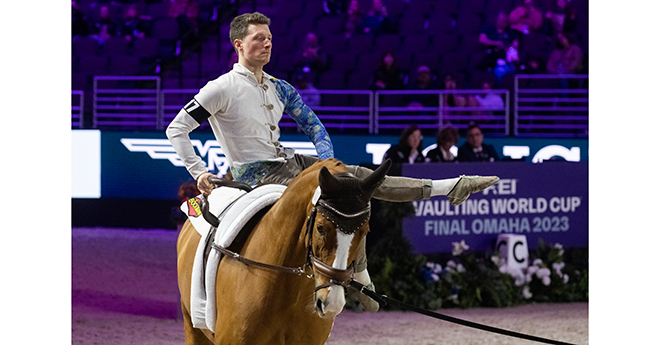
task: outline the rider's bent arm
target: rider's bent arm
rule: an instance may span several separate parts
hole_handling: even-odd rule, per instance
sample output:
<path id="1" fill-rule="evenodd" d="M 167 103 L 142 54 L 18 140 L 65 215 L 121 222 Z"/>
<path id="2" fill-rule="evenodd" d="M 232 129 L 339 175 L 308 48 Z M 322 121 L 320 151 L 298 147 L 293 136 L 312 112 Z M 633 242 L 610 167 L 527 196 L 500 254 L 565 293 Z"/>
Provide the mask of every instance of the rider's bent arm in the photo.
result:
<path id="1" fill-rule="evenodd" d="M 302 100 L 299 94 L 292 85 L 282 80 L 274 80 L 276 85 L 281 99 L 284 104 L 284 111 L 292 117 L 296 121 L 298 125 L 309 138 L 315 146 L 319 159 L 334 158 L 334 153 L 333 146 L 328 133 L 326 129 L 317 116 Z"/>
<path id="2" fill-rule="evenodd" d="M 181 109 L 177 115 L 170 124 L 166 130 L 166 134 L 175 151 L 183 163 L 186 168 L 195 180 L 197 180 L 199 176 L 207 171 L 206 167 L 202 159 L 196 153 L 189 137 L 189 133 L 200 125 L 200 123 L 184 109 Z"/>

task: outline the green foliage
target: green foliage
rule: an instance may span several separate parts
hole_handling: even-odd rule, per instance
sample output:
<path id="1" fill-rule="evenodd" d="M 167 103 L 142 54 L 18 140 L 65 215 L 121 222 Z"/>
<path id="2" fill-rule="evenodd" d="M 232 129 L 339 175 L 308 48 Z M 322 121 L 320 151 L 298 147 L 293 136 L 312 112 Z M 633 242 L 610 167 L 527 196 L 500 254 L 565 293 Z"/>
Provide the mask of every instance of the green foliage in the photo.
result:
<path id="1" fill-rule="evenodd" d="M 536 250 L 530 254 L 530 259 L 533 263 L 527 270 L 517 273 L 508 271 L 501 259 L 489 252 L 479 253 L 469 251 L 469 246 L 463 242 L 454 244 L 454 257 L 441 264 L 429 262 L 426 256 L 414 254 L 410 244 L 403 234 L 402 226 L 403 218 L 415 214 L 412 203 L 381 202 L 379 211 L 375 215 L 383 225 L 377 230 L 383 235 L 368 254 L 370 272 L 378 293 L 386 295 L 391 298 L 426 309 L 435 310 L 442 308 L 505 307 L 531 302 L 563 302 L 588 301 L 588 253 L 586 249 L 564 250 L 558 243 L 550 247 L 540 240 Z M 394 309 L 388 305 L 383 309 Z"/>

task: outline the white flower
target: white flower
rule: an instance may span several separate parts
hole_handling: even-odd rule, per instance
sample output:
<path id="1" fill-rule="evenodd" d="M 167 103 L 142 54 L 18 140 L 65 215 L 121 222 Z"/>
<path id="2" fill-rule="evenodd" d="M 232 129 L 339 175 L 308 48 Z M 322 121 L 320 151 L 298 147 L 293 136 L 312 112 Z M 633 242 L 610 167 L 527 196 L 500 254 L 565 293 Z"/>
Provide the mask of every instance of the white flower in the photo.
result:
<path id="1" fill-rule="evenodd" d="M 520 274 L 521 275 L 515 275 L 515 280 L 514 285 L 517 286 L 521 286 L 525 284 L 526 282 L 526 278 L 524 275 Z"/>
<path id="2" fill-rule="evenodd" d="M 555 249 L 559 249 L 559 255 L 562 256 L 564 252 L 563 246 L 561 244 L 557 243 L 554 246 Z"/>
<path id="3" fill-rule="evenodd" d="M 536 271 L 536 276 L 540 279 L 542 279 L 546 277 L 550 278 L 551 273 L 550 269 L 546 268 L 539 268 L 537 272 Z"/>
<path id="4" fill-rule="evenodd" d="M 550 276 L 544 276 L 542 279 L 542 281 L 543 285 L 548 286 L 549 286 L 551 281 Z"/>
<path id="5" fill-rule="evenodd" d="M 506 264 L 506 258 L 500 258 L 499 256 L 495 255 L 494 254 L 491 258 L 491 260 L 496 266 L 501 267 Z"/>
<path id="6" fill-rule="evenodd" d="M 563 280 L 564 284 L 567 284 L 569 280 L 569 276 L 566 274 L 563 275 Z"/>
<path id="7" fill-rule="evenodd" d="M 538 258 L 534 260 L 532 264 L 534 266 L 541 266 L 543 263 L 541 259 L 539 258 Z"/>
<path id="8" fill-rule="evenodd" d="M 453 260 L 449 260 L 446 265 L 449 268 L 456 268 L 456 264 Z"/>
<path id="9" fill-rule="evenodd" d="M 529 273 L 528 272 L 525 276 L 525 281 L 526 283 L 530 283 L 532 280 L 533 274 Z"/>
<path id="10" fill-rule="evenodd" d="M 529 299 L 533 296 L 529 289 L 529 285 L 528 287 L 527 285 L 523 287 L 523 291 L 522 292 L 523 296 L 525 299 Z"/>
<path id="11" fill-rule="evenodd" d="M 435 273 L 441 273 L 442 271 L 442 266 L 439 264 L 435 264 L 434 262 L 434 266 L 432 270 Z"/>
<path id="12" fill-rule="evenodd" d="M 432 281 L 437 281 L 435 282 L 439 281 L 440 278 L 439 278 L 438 274 L 434 273 L 433 274 L 432 272 L 431 277 L 434 280 Z"/>
<path id="13" fill-rule="evenodd" d="M 537 266 L 532 266 L 528 267 L 527 273 L 531 275 L 535 274 L 538 271 L 539 267 Z"/>
<path id="14" fill-rule="evenodd" d="M 504 265 L 499 267 L 499 272 L 504 274 L 505 273 L 509 273 L 508 271 L 508 267 Z"/>
<path id="15" fill-rule="evenodd" d="M 464 240 L 461 240 L 461 242 L 454 242 L 452 243 L 453 247 L 452 254 L 455 256 L 457 256 L 461 254 L 465 251 L 469 249 L 469 247 L 465 242 Z"/>
<path id="16" fill-rule="evenodd" d="M 562 276 L 563 273 L 560 271 L 565 267 L 565 263 L 563 262 L 559 263 L 553 263 L 553 268 L 557 274 L 557 275 Z"/>
<path id="17" fill-rule="evenodd" d="M 461 273 L 467 272 L 466 271 L 466 270 L 464 266 L 460 263 L 457 266 L 457 271 Z"/>

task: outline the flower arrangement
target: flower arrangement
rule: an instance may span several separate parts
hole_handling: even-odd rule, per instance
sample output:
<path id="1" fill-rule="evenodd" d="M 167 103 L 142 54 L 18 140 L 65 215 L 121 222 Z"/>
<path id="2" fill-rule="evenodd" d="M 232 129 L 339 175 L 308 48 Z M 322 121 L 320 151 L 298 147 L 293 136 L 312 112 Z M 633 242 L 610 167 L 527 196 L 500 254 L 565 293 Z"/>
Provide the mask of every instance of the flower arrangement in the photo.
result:
<path id="1" fill-rule="evenodd" d="M 506 264 L 505 259 L 492 252 L 473 252 L 465 241 L 453 242 L 451 257 L 443 257 L 438 260 L 430 261 L 426 256 L 414 254 L 410 245 L 402 231 L 402 218 L 413 213 L 414 209 L 411 204 L 382 202 L 378 215 L 385 226 L 383 236 L 369 252 L 369 268 L 378 293 L 384 294 L 391 298 L 426 309 L 436 310 L 441 308 L 504 307 L 533 302 L 565 302 L 588 301 L 588 250 L 572 248 L 566 251 L 561 244 L 547 245 L 543 240 L 539 240 L 536 250 L 530 252 L 531 265 L 524 270 L 511 270 Z"/>

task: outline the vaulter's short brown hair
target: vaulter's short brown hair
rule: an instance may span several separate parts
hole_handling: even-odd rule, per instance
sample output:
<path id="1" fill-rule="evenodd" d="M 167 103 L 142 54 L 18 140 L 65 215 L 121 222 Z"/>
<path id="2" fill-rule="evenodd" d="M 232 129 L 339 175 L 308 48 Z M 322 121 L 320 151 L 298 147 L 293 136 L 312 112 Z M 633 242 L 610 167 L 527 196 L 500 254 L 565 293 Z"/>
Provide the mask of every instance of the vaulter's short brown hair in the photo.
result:
<path id="1" fill-rule="evenodd" d="M 258 11 L 253 13 L 246 13 L 238 16 L 233 19 L 230 25 L 229 37 L 233 46 L 235 40 L 238 39 L 243 40 L 248 34 L 248 28 L 250 24 L 259 25 L 264 24 L 270 26 L 270 19 Z"/>

